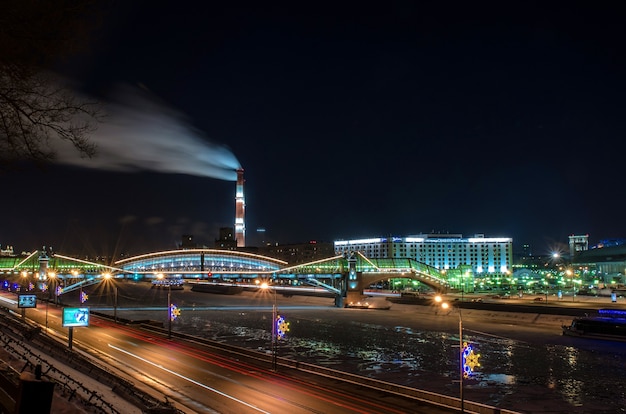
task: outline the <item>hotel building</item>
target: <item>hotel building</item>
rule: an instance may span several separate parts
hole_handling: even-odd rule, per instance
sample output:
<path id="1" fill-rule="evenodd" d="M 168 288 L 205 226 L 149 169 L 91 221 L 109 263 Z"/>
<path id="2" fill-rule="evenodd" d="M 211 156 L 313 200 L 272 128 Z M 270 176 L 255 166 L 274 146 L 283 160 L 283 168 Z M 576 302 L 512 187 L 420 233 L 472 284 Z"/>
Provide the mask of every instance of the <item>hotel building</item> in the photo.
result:
<path id="1" fill-rule="evenodd" d="M 506 277 L 510 274 L 512 265 L 512 238 L 489 238 L 480 233 L 473 237 L 465 238 L 460 234 L 421 234 L 416 236 L 379 238 L 351 240 L 340 240 L 334 242 L 335 253 L 341 254 L 353 251 L 358 251 L 370 258 L 409 258 L 432 266 L 447 273 L 448 280 L 452 285 L 461 288 L 470 287 L 484 279 L 492 280 Z"/>

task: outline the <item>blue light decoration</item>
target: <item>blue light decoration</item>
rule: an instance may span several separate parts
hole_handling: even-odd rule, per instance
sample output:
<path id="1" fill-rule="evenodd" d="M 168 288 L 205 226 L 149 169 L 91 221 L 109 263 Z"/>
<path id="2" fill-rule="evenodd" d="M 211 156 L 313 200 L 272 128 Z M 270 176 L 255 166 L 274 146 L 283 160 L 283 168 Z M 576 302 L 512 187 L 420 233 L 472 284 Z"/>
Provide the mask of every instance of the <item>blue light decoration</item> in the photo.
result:
<path id="1" fill-rule="evenodd" d="M 173 321 L 179 316 L 180 316 L 180 310 L 175 304 L 171 304 L 170 307 L 170 320 Z"/>
<path id="2" fill-rule="evenodd" d="M 475 354 L 472 345 L 465 342 L 463 344 L 463 351 L 462 355 L 463 359 L 463 377 L 466 378 L 470 377 L 473 373 L 476 367 L 480 367 L 478 360 L 480 358 L 480 354 Z"/>
<path id="3" fill-rule="evenodd" d="M 599 309 L 598 312 L 600 315 L 612 317 L 626 317 L 626 310 L 612 309 Z"/>
<path id="4" fill-rule="evenodd" d="M 354 268 L 351 268 L 349 271 L 349 278 L 348 276 L 349 282 L 349 288 L 351 289 L 355 289 L 358 287 L 357 276 L 356 272 Z"/>
<path id="5" fill-rule="evenodd" d="M 80 301 L 81 303 L 85 303 L 88 299 L 88 295 L 83 291 L 80 296 Z"/>
<path id="6" fill-rule="evenodd" d="M 278 315 L 276 319 L 276 334 L 278 339 L 282 339 L 289 330 L 289 322 L 286 321 L 283 316 L 279 315 Z"/>

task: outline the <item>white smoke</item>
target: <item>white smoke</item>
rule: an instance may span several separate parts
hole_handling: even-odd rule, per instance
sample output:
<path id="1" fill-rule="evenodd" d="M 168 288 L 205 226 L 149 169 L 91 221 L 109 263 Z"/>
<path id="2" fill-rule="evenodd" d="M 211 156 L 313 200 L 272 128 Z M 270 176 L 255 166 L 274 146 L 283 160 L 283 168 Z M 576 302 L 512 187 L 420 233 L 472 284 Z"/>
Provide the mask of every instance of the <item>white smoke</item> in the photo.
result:
<path id="1" fill-rule="evenodd" d="M 211 142 L 199 131 L 191 126 L 184 115 L 160 102 L 146 91 L 122 86 L 117 88 L 108 103 L 104 104 L 105 117 L 96 130 L 89 138 L 98 147 L 95 158 L 81 158 L 73 147 L 66 143 L 58 148 L 56 162 L 87 168 L 114 171 L 138 171 L 142 170 L 193 175 L 231 181 L 237 181 L 236 169 L 240 168 L 239 162 L 227 147 Z"/>

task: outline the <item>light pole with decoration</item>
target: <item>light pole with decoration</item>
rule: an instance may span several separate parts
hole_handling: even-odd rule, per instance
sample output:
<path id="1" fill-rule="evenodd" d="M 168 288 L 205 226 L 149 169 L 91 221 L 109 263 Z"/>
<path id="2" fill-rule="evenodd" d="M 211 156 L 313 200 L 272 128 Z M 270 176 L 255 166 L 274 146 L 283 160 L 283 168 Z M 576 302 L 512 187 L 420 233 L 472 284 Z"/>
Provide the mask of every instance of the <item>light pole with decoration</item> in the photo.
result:
<path id="1" fill-rule="evenodd" d="M 471 345 L 468 344 L 463 341 L 463 327 L 461 307 L 458 305 L 459 323 L 459 385 L 460 407 L 461 413 L 464 413 L 464 397 L 463 388 L 464 378 L 467 378 L 473 371 L 475 367 L 480 366 L 478 362 L 479 354 L 475 354 Z M 442 302 L 440 306 L 444 309 L 449 309 L 450 305 L 446 302 Z M 437 302 L 441 302 L 441 298 L 439 296 L 437 301 Z"/>
<path id="2" fill-rule="evenodd" d="M 271 344 L 272 362 L 272 370 L 275 371 L 277 370 L 277 341 L 278 337 L 277 333 L 278 327 L 278 317 L 276 297 L 276 290 L 272 288 L 273 292 L 272 320 Z M 266 291 L 270 289 L 269 285 L 266 281 L 261 284 L 261 289 Z"/>

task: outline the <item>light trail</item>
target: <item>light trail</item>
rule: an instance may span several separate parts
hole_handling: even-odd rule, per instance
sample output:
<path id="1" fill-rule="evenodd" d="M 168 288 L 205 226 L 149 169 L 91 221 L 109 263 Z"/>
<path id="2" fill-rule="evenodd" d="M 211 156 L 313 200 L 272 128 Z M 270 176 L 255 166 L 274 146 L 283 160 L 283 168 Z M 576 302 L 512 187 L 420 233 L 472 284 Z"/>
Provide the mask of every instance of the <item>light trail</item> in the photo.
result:
<path id="1" fill-rule="evenodd" d="M 339 392 L 336 390 L 283 375 L 279 373 L 273 373 L 273 377 L 281 379 L 282 381 L 271 380 L 276 384 L 288 388 L 294 392 L 298 392 L 349 410 L 356 413 L 365 414 L 381 412 L 387 412 L 401 414 L 405 412 L 374 401 L 368 401 L 369 406 L 375 411 L 359 408 L 355 403 L 362 404 L 363 400 L 357 397 Z M 228 358 L 199 349 L 189 347 L 183 343 L 174 346 L 170 343 L 157 343 L 157 345 L 167 348 L 175 352 L 183 354 L 217 366 L 231 370 L 252 378 L 268 381 L 268 377 L 259 372 L 257 368 L 241 361 Z M 104 325 L 113 326 L 117 329 L 124 331 L 127 335 L 135 337 L 145 341 L 155 342 L 154 338 L 140 334 L 135 329 L 128 327 L 122 327 L 108 323 Z M 297 403 L 283 398 L 283 402 L 297 405 Z M 229 378 L 221 377 L 228 381 L 233 381 Z M 135 346 L 136 344 L 128 342 Z"/>
<path id="2" fill-rule="evenodd" d="M 1 295 L 0 296 L 0 300 L 1 300 L 10 304 L 14 306 L 18 303 L 14 300 L 9 299 Z"/>
<path id="3" fill-rule="evenodd" d="M 171 374 L 208 390 L 239 403 L 255 410 L 262 413 L 269 414 L 270 413 L 252 405 L 246 402 L 224 393 L 218 390 L 201 383 L 164 367 L 153 362 L 110 344 L 107 345 L 112 348 L 129 356 L 133 357 Z"/>

